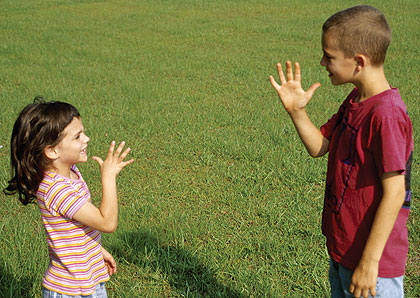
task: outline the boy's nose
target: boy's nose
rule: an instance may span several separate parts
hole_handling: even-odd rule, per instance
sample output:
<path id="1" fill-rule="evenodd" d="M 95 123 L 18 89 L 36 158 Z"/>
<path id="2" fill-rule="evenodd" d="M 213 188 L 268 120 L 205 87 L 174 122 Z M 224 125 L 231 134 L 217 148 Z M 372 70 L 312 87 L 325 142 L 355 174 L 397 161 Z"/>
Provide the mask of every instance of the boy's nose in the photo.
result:
<path id="1" fill-rule="evenodd" d="M 325 56 L 323 55 L 320 61 L 320 65 L 322 66 L 326 66 L 325 61 Z"/>

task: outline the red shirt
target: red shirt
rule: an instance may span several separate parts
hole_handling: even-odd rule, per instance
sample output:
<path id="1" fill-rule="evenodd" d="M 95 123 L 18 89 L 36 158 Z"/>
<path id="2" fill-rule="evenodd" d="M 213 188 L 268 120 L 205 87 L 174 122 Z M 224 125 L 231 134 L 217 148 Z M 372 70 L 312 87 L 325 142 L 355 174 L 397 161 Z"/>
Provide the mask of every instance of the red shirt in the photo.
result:
<path id="1" fill-rule="evenodd" d="M 327 246 L 329 253 L 333 260 L 352 270 L 358 265 L 372 225 L 379 204 L 382 198 L 382 189 L 381 178 L 384 173 L 397 171 L 406 176 L 406 199 L 387 242 L 379 264 L 379 277 L 395 277 L 404 275 L 408 246 L 408 236 L 406 223 L 409 212 L 411 195 L 410 184 L 411 163 L 413 146 L 412 133 L 412 125 L 397 89 L 390 89 L 358 103 L 354 103 L 354 99 L 358 96 L 358 92 L 355 88 L 343 103 L 337 113 L 325 124 L 321 128 L 322 135 L 330 140 L 328 166 L 322 225 L 322 230 L 327 239 Z"/>

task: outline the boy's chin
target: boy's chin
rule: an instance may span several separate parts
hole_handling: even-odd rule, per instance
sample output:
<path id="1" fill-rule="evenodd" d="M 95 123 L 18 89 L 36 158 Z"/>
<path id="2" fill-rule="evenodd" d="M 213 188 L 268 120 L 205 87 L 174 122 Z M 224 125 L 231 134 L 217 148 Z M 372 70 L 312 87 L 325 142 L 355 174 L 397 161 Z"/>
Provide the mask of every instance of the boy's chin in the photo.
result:
<path id="1" fill-rule="evenodd" d="M 331 81 L 332 85 L 337 86 L 342 85 L 348 83 L 346 82 L 345 82 L 334 80 L 334 78 L 331 78 Z"/>

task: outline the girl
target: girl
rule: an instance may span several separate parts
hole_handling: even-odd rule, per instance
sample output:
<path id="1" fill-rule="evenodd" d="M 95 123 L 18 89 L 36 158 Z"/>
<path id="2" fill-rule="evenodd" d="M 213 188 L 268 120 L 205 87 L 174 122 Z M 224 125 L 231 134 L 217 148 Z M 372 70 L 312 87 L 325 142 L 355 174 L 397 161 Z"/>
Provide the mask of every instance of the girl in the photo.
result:
<path id="1" fill-rule="evenodd" d="M 132 163 L 133 159 L 124 161 L 131 148 L 123 150 L 125 143 L 121 143 L 115 151 L 115 141 L 111 142 L 105 161 L 96 156 L 92 158 L 101 166 L 102 200 L 99 209 L 91 203 L 89 190 L 75 164 L 88 161 L 87 148 L 89 138 L 85 133 L 79 113 L 76 108 L 69 104 L 61 102 L 46 102 L 37 97 L 34 102 L 25 107 L 14 124 L 11 141 L 11 153 L 12 177 L 5 191 L 8 195 L 17 193 L 21 202 L 25 205 L 36 201 L 39 206 L 47 238 L 50 262 L 43 279 L 43 297 L 107 297 L 104 283 L 116 270 L 115 260 L 101 245 L 101 232 L 109 233 L 115 231 L 117 225 L 118 209 L 116 187 L 116 176 L 126 166 Z"/>

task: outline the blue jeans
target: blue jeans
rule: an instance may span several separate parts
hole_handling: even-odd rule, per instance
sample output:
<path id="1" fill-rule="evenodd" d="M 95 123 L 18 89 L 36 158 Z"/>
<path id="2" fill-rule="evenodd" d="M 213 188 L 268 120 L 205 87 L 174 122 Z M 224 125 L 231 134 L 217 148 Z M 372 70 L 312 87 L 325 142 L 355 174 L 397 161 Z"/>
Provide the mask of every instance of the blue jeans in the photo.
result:
<path id="1" fill-rule="evenodd" d="M 44 288 L 43 289 L 43 298 L 107 298 L 107 294 L 104 281 L 96 286 L 95 292 L 90 295 L 85 296 L 77 295 L 76 296 L 63 294 L 55 292 L 51 290 Z"/>
<path id="2" fill-rule="evenodd" d="M 350 293 L 349 289 L 353 273 L 354 272 L 346 268 L 334 261 L 335 260 L 330 259 L 329 277 L 331 288 L 331 298 L 354 298 L 354 296 Z M 375 298 L 404 298 L 403 281 L 403 276 L 392 278 L 384 278 L 378 277 L 376 284 L 376 294 Z M 369 298 L 373 297 L 369 295 Z"/>

